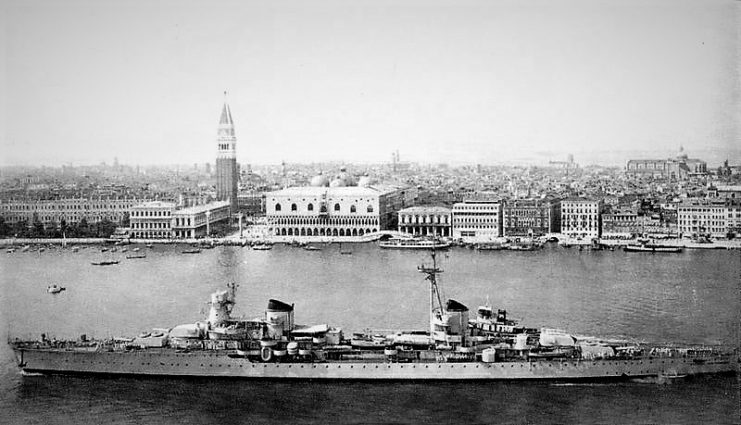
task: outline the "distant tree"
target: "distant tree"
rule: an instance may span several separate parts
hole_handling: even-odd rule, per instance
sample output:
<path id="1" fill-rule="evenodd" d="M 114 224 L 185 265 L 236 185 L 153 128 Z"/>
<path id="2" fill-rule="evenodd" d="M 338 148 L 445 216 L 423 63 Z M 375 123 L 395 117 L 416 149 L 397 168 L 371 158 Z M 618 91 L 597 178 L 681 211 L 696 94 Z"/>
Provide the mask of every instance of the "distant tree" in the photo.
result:
<path id="1" fill-rule="evenodd" d="M 130 225 L 130 217 L 129 212 L 124 212 L 123 217 L 121 221 L 121 225 L 124 227 L 129 227 Z"/>
<path id="2" fill-rule="evenodd" d="M 12 236 L 12 229 L 10 225 L 6 223 L 5 218 L 1 216 L 0 217 L 0 237 L 3 237 Z"/>
<path id="3" fill-rule="evenodd" d="M 116 227 L 115 223 L 114 223 L 107 219 L 104 219 L 96 224 L 96 236 L 101 237 L 110 237 L 115 231 Z"/>
<path id="4" fill-rule="evenodd" d="M 36 238 L 42 238 L 46 236 L 46 231 L 45 233 L 44 225 L 39 221 L 35 221 L 32 226 L 31 233 L 31 237 Z"/>

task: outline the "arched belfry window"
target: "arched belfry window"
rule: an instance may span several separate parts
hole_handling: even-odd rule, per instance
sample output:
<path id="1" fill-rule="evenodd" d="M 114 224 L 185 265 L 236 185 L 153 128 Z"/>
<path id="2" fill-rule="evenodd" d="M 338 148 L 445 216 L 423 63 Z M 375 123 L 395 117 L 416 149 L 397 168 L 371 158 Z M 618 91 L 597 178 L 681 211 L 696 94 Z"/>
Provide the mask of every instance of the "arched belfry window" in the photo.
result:
<path id="1" fill-rule="evenodd" d="M 354 205 L 353 204 L 350 208 L 350 212 L 352 213 L 356 213 L 356 206 Z"/>
<path id="2" fill-rule="evenodd" d="M 291 211 L 297 211 L 297 206 L 294 202 L 291 206 Z"/>
<path id="3" fill-rule="evenodd" d="M 308 212 L 309 211 L 313 211 L 314 209 L 314 207 L 312 203 L 309 203 L 307 207 Z"/>
<path id="4" fill-rule="evenodd" d="M 327 206 L 325 204 L 321 204 L 320 211 L 322 213 L 327 213 Z"/>
<path id="5" fill-rule="evenodd" d="M 334 206 L 334 211 L 340 211 L 340 204 L 338 203 L 337 202 Z"/>
<path id="6" fill-rule="evenodd" d="M 276 203 L 275 207 L 275 211 L 281 211 L 281 205 L 280 203 Z"/>
<path id="7" fill-rule="evenodd" d="M 368 213 L 373 213 L 374 211 L 373 207 L 372 205 L 368 205 L 367 210 Z"/>

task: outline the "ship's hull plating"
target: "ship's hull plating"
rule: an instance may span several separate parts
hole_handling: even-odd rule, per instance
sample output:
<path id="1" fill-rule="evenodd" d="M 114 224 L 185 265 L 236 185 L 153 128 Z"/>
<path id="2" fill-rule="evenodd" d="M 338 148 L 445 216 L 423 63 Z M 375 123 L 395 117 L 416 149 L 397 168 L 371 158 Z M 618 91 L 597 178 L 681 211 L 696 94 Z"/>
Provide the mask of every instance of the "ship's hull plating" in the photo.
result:
<path id="1" fill-rule="evenodd" d="M 252 362 L 245 358 L 232 358 L 223 353 L 198 352 L 180 353 L 167 351 L 107 352 L 83 352 L 56 350 L 15 349 L 19 364 L 24 371 L 42 373 L 147 375 L 151 376 L 218 377 L 281 379 L 434 380 L 450 380 L 595 379 L 687 375 L 738 372 L 738 361 L 730 356 L 718 356 L 700 359 L 686 358 L 663 358 L 619 360 L 566 360 L 488 363 L 478 362 L 454 363 L 392 363 L 370 362 L 282 363 L 268 363 Z"/>

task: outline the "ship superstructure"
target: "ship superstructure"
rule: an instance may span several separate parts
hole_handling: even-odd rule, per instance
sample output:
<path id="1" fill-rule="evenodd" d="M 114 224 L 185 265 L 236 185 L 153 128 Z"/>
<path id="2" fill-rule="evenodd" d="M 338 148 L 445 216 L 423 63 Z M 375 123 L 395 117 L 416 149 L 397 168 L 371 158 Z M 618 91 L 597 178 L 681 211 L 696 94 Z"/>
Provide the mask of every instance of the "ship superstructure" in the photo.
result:
<path id="1" fill-rule="evenodd" d="M 625 341 L 577 337 L 561 330 L 526 328 L 509 318 L 505 310 L 495 310 L 487 304 L 477 309 L 476 318 L 469 318 L 469 310 L 464 304 L 451 299 L 444 302 L 437 277 L 441 272 L 433 250 L 432 265 L 418 267 L 429 283 L 429 330 L 386 333 L 367 331 L 345 337 L 342 330 L 325 324 L 299 325 L 294 322 L 294 306 L 271 298 L 263 315 L 253 319 L 231 317 L 236 298 L 237 285 L 233 283 L 211 295 L 208 314 L 204 320 L 167 329 L 153 329 L 134 338 L 117 338 L 106 340 L 50 341 L 44 337 L 39 341 L 13 341 L 12 345 L 21 369 L 28 372 L 241 377 L 249 378 L 346 379 L 591 379 L 689 375 L 738 371 L 738 352 L 705 347 L 655 346 L 635 344 Z"/>

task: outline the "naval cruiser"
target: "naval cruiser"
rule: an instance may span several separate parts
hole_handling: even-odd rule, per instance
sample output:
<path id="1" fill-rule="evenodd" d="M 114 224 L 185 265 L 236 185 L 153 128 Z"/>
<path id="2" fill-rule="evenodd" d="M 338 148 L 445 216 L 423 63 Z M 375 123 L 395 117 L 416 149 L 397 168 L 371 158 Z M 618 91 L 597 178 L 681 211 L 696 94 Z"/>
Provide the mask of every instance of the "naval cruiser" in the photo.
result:
<path id="1" fill-rule="evenodd" d="M 366 332 L 344 336 L 342 329 L 323 324 L 301 325 L 294 323 L 294 305 L 271 299 L 263 316 L 249 319 L 231 316 L 236 301 L 237 285 L 233 283 L 211 295 L 208 315 L 201 321 L 141 333 L 137 337 L 99 340 L 82 337 L 73 341 L 52 341 L 45 336 L 35 341 L 10 340 L 20 369 L 27 373 L 261 378 L 266 379 L 448 380 L 539 380 L 618 379 L 655 377 L 672 379 L 701 374 L 739 373 L 739 350 L 702 346 L 656 346 L 611 339 L 577 336 L 559 330 L 528 328 L 509 318 L 505 310 L 481 306 L 472 318 L 464 304 L 451 299 L 443 302 L 437 276 L 441 273 L 432 250 L 432 265 L 417 267 L 429 283 L 429 329 L 388 333 Z"/>

